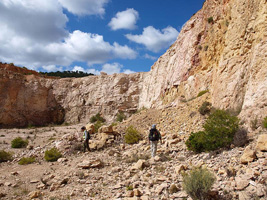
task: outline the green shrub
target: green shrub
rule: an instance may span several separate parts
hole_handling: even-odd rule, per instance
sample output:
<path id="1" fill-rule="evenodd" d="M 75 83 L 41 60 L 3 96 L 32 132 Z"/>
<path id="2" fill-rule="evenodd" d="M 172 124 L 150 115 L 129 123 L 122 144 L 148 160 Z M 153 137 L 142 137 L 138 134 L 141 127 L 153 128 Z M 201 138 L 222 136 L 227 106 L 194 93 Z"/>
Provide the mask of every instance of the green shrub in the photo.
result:
<path id="1" fill-rule="evenodd" d="M 197 96 L 198 97 L 199 97 L 207 93 L 208 92 L 210 91 L 208 90 L 202 90 L 204 91 L 200 91 Z"/>
<path id="2" fill-rule="evenodd" d="M 30 164 L 35 162 L 35 158 L 33 157 L 24 157 L 22 158 L 21 158 L 19 162 L 18 163 L 18 164 L 23 165 L 25 165 Z"/>
<path id="3" fill-rule="evenodd" d="M 223 147 L 227 147 L 232 143 L 234 136 L 237 131 L 239 127 L 239 121 L 237 117 L 236 116 L 232 116 L 225 111 L 223 110 L 215 110 L 208 118 L 203 126 L 204 130 L 196 133 L 191 133 L 190 137 L 189 138 L 186 142 L 186 144 L 188 148 L 188 150 L 191 150 L 195 152 L 210 151 L 218 149 Z"/>
<path id="4" fill-rule="evenodd" d="M 216 179 L 214 175 L 205 168 L 194 168 L 196 169 L 192 169 L 188 174 L 184 174 L 183 177 L 183 188 L 187 193 L 193 200 L 204 200 L 209 199 L 209 192 Z"/>
<path id="5" fill-rule="evenodd" d="M 4 151 L 5 150 L 0 150 L 0 164 L 2 162 L 6 162 L 10 160 L 12 160 L 12 153 Z"/>
<path id="6" fill-rule="evenodd" d="M 45 155 L 44 157 L 46 161 L 51 162 L 57 161 L 60 157 L 62 157 L 61 153 L 55 148 L 51 148 L 53 149 L 47 150 L 45 151 Z"/>
<path id="7" fill-rule="evenodd" d="M 11 141 L 11 147 L 14 148 L 22 148 L 27 147 L 28 143 L 28 140 L 24 140 L 20 137 L 19 137 L 15 138 L 15 139 Z"/>
<path id="8" fill-rule="evenodd" d="M 104 123 L 100 121 L 96 121 L 94 125 L 95 131 L 97 133 L 99 128 L 104 125 Z"/>
<path id="9" fill-rule="evenodd" d="M 213 23 L 214 22 L 213 17 L 210 17 L 206 20 L 208 20 L 208 23 Z"/>
<path id="10" fill-rule="evenodd" d="M 267 118 L 266 116 L 263 120 L 263 127 L 266 128 L 267 128 Z"/>
<path id="11" fill-rule="evenodd" d="M 90 118 L 90 122 L 93 123 L 97 122 L 98 121 L 103 122 L 107 121 L 100 115 L 102 114 L 98 113 L 97 114 L 93 116 Z"/>
<path id="12" fill-rule="evenodd" d="M 204 115 L 210 113 L 211 109 L 211 103 L 210 103 L 206 101 L 204 102 L 203 103 L 199 109 L 200 110 L 198 110 L 201 115 Z"/>
<path id="13" fill-rule="evenodd" d="M 203 150 L 207 148 L 205 147 L 206 141 L 206 139 L 207 137 L 205 132 L 204 131 L 200 131 L 195 133 L 192 132 L 189 137 L 189 139 L 185 142 L 187 143 L 185 143 L 188 149 L 189 150 L 199 153 L 203 151 Z"/>
<path id="14" fill-rule="evenodd" d="M 126 130 L 126 135 L 125 133 L 124 139 L 127 144 L 131 144 L 138 143 L 138 141 L 142 138 L 140 134 L 133 126 L 129 126 Z"/>
<path id="15" fill-rule="evenodd" d="M 123 112 L 119 112 L 116 117 L 116 121 L 121 122 L 126 119 L 126 117 L 124 113 Z"/>

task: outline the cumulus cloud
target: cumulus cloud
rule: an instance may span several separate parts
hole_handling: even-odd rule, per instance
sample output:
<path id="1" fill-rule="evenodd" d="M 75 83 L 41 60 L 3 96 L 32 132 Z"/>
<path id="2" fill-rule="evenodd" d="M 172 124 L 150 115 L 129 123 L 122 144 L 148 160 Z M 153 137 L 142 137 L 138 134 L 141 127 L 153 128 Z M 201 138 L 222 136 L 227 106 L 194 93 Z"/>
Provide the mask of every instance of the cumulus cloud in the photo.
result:
<path id="1" fill-rule="evenodd" d="M 49 72 L 50 71 L 63 71 L 63 67 L 58 67 L 55 65 L 48 65 L 46 66 L 42 66 L 42 68 Z"/>
<path id="2" fill-rule="evenodd" d="M 115 17 L 111 19 L 110 23 L 108 24 L 111 29 L 114 30 L 123 29 L 127 29 L 132 30 L 136 28 L 136 23 L 139 17 L 139 13 L 135 10 L 131 8 L 121 12 L 118 12 Z"/>
<path id="3" fill-rule="evenodd" d="M 105 12 L 104 6 L 110 1 L 108 0 L 58 0 L 64 8 L 65 8 L 70 12 L 77 15 L 103 15 Z"/>
<path id="4" fill-rule="evenodd" d="M 90 73 L 97 75 L 101 74 L 99 73 L 101 72 L 105 72 L 110 75 L 116 73 L 123 73 L 127 74 L 134 73 L 136 72 L 129 69 L 122 69 L 124 68 L 122 64 L 118 63 L 114 62 L 116 63 L 107 63 L 103 65 L 101 70 L 100 71 L 96 69 L 93 68 L 85 69 L 83 67 L 79 66 L 74 66 L 73 70 L 71 71 L 80 71 Z"/>
<path id="5" fill-rule="evenodd" d="M 144 57 L 145 58 L 152 60 L 156 60 L 157 58 L 157 57 L 147 54 L 145 54 Z"/>
<path id="6" fill-rule="evenodd" d="M 122 65 L 118 63 L 111 63 L 113 64 L 106 63 L 108 64 L 104 64 L 102 67 L 102 70 L 100 71 L 105 72 L 108 74 L 120 73 L 124 73 L 127 74 L 134 73 L 136 72 L 129 69 L 123 69 L 123 65 Z"/>
<path id="7" fill-rule="evenodd" d="M 133 50 L 127 46 L 122 46 L 116 43 L 112 45 L 109 43 L 104 41 L 103 36 L 97 34 L 85 33 L 77 30 L 70 34 L 68 38 L 66 39 L 64 43 L 59 43 L 51 44 L 48 48 L 50 52 L 54 52 L 56 54 L 62 54 L 66 56 L 72 60 L 79 61 L 83 61 L 88 63 L 89 65 L 102 63 L 112 58 L 117 58 L 132 59 L 136 57 L 137 53 Z"/>
<path id="8" fill-rule="evenodd" d="M 171 27 L 170 26 L 165 28 L 160 31 L 161 30 L 156 29 L 152 26 L 147 26 L 149 27 L 144 28 L 143 32 L 141 35 L 137 35 L 127 34 L 126 36 L 129 40 L 143 45 L 149 50 L 153 52 L 159 52 L 159 51 L 168 47 L 175 41 L 179 33 L 178 32 L 175 28 Z"/>
<path id="9" fill-rule="evenodd" d="M 90 65 L 98 63 L 104 63 L 111 59 L 117 58 L 126 59 L 132 59 L 136 58 L 137 54 L 135 51 L 126 45 L 123 46 L 117 43 L 109 44 L 111 43 L 105 41 L 102 35 L 87 33 L 78 30 L 70 33 L 64 29 L 68 20 L 67 16 L 63 12 L 62 7 L 56 0 L 37 0 L 33 1 L 23 0 L 2 0 L 0 4 L 0 61 L 5 62 L 11 62 L 19 65 L 23 65 L 36 70 L 41 67 L 46 70 L 58 70 L 55 65 L 67 66 L 76 61 L 86 62 Z"/>

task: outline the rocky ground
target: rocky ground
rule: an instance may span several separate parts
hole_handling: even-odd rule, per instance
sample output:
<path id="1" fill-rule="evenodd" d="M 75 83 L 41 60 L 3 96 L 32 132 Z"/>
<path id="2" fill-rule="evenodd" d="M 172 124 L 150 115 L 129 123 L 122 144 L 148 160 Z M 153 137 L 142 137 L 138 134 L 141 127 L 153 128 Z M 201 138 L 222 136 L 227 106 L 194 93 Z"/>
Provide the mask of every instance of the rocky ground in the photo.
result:
<path id="1" fill-rule="evenodd" d="M 97 133 L 93 135 L 90 144 L 92 151 L 84 153 L 79 151 L 82 142 L 80 130 L 81 124 L 76 125 L 21 129 L 0 129 L 0 149 L 14 152 L 14 160 L 10 162 L 0 163 L 0 199 L 101 199 L 190 199 L 182 187 L 182 173 L 188 171 L 196 166 L 205 166 L 216 175 L 216 181 L 212 189 L 213 193 L 213 199 L 266 199 L 267 185 L 267 136 L 267 131 L 260 127 L 253 131 L 249 131 L 249 142 L 243 147 L 232 146 L 232 148 L 209 153 L 194 154 L 186 150 L 185 142 L 191 131 L 200 130 L 205 118 L 198 113 L 198 107 L 209 98 L 205 96 L 185 103 L 180 107 L 167 107 L 162 110 L 142 110 L 118 125 L 115 129 L 123 135 L 126 127 L 133 125 L 144 135 L 144 139 L 136 145 L 126 145 L 121 138 L 114 140 L 112 135 Z M 150 159 L 150 148 L 147 142 L 146 134 L 150 126 L 156 122 L 163 136 L 163 144 L 159 145 L 158 154 L 154 159 Z M 44 151 L 56 146 L 64 156 L 56 162 L 48 162 L 44 160 Z M 13 149 L 10 144 L 12 139 L 19 136 L 29 140 L 29 147 L 22 149 Z M 21 158 L 35 156 L 37 162 L 27 165 L 19 165 L 18 162 Z"/>

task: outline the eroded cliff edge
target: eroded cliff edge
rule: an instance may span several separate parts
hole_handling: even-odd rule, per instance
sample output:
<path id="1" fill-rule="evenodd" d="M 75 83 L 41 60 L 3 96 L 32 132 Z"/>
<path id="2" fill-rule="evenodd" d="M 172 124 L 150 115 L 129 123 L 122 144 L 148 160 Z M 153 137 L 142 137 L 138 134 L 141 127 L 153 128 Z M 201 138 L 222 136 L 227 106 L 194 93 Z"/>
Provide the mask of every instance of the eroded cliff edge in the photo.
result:
<path id="1" fill-rule="evenodd" d="M 200 11 L 195 14 L 184 26 L 179 35 L 176 42 L 158 60 L 152 67 L 150 72 L 143 73 L 105 75 L 73 79 L 48 79 L 26 75 L 16 79 L 12 76 L 1 77 L 0 124 L 16 124 L 20 121 L 34 123 L 33 119 L 39 118 L 41 122 L 59 122 L 63 120 L 67 122 L 87 122 L 92 115 L 100 112 L 111 120 L 119 110 L 129 114 L 142 107 L 151 108 L 161 108 L 165 106 L 175 106 L 181 104 L 181 99 L 186 100 L 196 97 L 200 91 L 208 90 L 212 105 L 218 108 L 230 109 L 240 113 L 241 118 L 246 119 L 255 117 L 263 118 L 267 112 L 267 0 L 207 0 Z M 20 120 L 16 119 L 21 116 Z"/>
<path id="2" fill-rule="evenodd" d="M 267 0 L 223 0 L 217 1 L 211 0 L 207 0 L 204 4 L 202 9 L 191 18 L 184 26 L 179 35 L 177 40 L 159 60 L 153 65 L 151 70 L 145 78 L 143 85 L 143 89 L 140 95 L 140 106 L 152 107 L 158 107 L 165 104 L 177 105 L 181 96 L 185 96 L 186 99 L 196 97 L 199 92 L 205 90 L 209 90 L 212 103 L 215 107 L 240 111 L 240 117 L 252 116 L 263 117 L 267 112 Z M 153 80 L 157 80 L 156 84 Z"/>

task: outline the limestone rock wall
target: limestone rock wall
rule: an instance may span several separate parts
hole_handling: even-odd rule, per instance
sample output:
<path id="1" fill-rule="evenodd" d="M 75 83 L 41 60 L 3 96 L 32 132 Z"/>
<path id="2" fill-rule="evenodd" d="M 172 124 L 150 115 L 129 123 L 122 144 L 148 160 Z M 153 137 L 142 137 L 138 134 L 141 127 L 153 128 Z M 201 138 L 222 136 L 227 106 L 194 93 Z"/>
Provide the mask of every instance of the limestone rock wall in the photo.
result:
<path id="1" fill-rule="evenodd" d="M 261 118 L 267 113 L 267 32 L 267 0 L 207 0 L 204 4 L 202 9 L 197 13 L 187 22 L 181 31 L 176 42 L 158 60 L 152 67 L 151 71 L 144 77 L 144 82 L 143 89 L 140 95 L 140 107 L 160 107 L 165 104 L 178 105 L 180 96 L 185 96 L 186 99 L 196 97 L 199 92 L 205 90 L 210 90 L 212 104 L 216 107 L 227 109 L 231 109 L 241 113 L 243 117 L 256 115 Z"/>
<path id="2" fill-rule="evenodd" d="M 57 102 L 53 94 L 52 88 L 43 87 L 35 76 L 31 75 L 27 76 L 20 74 L 4 70 L 0 67 L 0 128 L 7 127 L 24 127 L 34 125 L 45 125 L 51 123 L 62 123 L 64 120 L 64 111 L 60 105 Z"/>
<path id="3" fill-rule="evenodd" d="M 121 74 L 107 75 L 103 74 L 99 76 L 92 76 L 81 78 L 68 78 L 55 80 L 51 79 L 42 79 L 42 85 L 48 88 L 52 88 L 53 92 L 57 101 L 65 110 L 65 121 L 74 123 L 79 122 L 89 122 L 91 116 L 97 113 L 101 113 L 106 120 L 109 121 L 113 120 L 117 113 L 121 111 L 128 115 L 134 113 L 138 109 L 139 97 L 140 91 L 142 87 L 142 81 L 144 73 L 139 73 L 127 75 L 128 74 Z"/>

